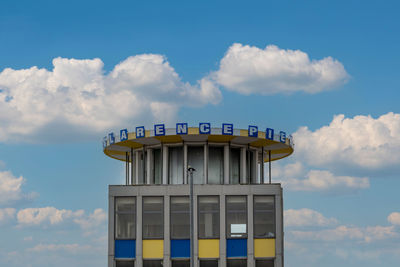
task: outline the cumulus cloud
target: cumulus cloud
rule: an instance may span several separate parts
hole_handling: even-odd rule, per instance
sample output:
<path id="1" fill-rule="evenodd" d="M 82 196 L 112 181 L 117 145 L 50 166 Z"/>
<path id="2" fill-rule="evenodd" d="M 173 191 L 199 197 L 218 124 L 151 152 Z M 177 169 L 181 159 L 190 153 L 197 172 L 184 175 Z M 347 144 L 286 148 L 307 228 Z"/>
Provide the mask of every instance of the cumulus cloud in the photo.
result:
<path id="1" fill-rule="evenodd" d="M 34 226 L 38 226 L 46 228 L 52 226 L 70 223 L 78 224 L 83 230 L 91 229 L 92 230 L 100 225 L 106 221 L 106 216 L 105 212 L 101 209 L 97 209 L 91 214 L 85 214 L 85 210 L 79 210 L 75 211 L 64 209 L 58 209 L 54 207 L 45 207 L 41 208 L 29 208 L 23 209 L 18 211 L 17 215 L 18 227 Z"/>
<path id="2" fill-rule="evenodd" d="M 252 46 L 236 43 L 230 47 L 221 61 L 218 71 L 212 74 L 213 78 L 221 85 L 228 89 L 245 95 L 254 94 L 260 94 L 291 93 L 299 91 L 303 91 L 307 93 L 316 93 L 336 87 L 343 84 L 348 80 L 349 76 L 341 63 L 331 57 L 327 57 L 320 60 L 311 60 L 306 53 L 299 50 L 289 50 L 281 49 L 274 45 L 270 45 L 263 49 Z"/>
<path id="3" fill-rule="evenodd" d="M 284 213 L 285 222 L 285 226 L 290 227 L 299 227 L 320 226 L 322 227 L 334 225 L 338 223 L 337 219 L 333 218 L 327 218 L 320 213 L 316 211 L 311 209 L 304 208 L 296 210 L 294 209 L 285 210 Z"/>
<path id="4" fill-rule="evenodd" d="M 23 200 L 28 200 L 34 198 L 38 194 L 34 193 L 26 194 L 22 192 L 21 188 L 25 181 L 25 179 L 21 176 L 17 178 L 9 171 L 0 172 L 0 205 L 5 205 L 17 202 Z"/>
<path id="5" fill-rule="evenodd" d="M 15 218 L 16 209 L 12 208 L 3 208 L 5 209 L 0 209 L 0 224 L 2 224 L 12 220 Z"/>
<path id="6" fill-rule="evenodd" d="M 388 167 L 392 167 L 397 168 L 400 164 L 400 131 L 400 114 L 390 112 L 375 119 L 374 117 L 361 115 L 346 119 L 344 115 L 336 115 L 330 124 L 314 131 L 309 130 L 306 126 L 301 128 L 293 134 L 296 142 L 296 157 L 303 160 L 312 166 L 321 166 L 333 168 L 336 166 L 347 166 L 370 170 L 382 170 Z"/>
<path id="7" fill-rule="evenodd" d="M 387 217 L 389 218 L 387 218 L 390 223 L 394 225 L 399 225 L 400 227 L 400 212 L 393 212 Z"/>
<path id="8" fill-rule="evenodd" d="M 10 140 L 39 141 L 46 139 L 61 140 L 67 138 L 73 138 L 102 133 L 117 127 L 127 127 L 134 122 L 147 124 L 152 121 L 162 121 L 169 122 L 175 119 L 179 106 L 201 106 L 209 103 L 216 104 L 221 100 L 221 92 L 209 78 L 203 78 L 194 85 L 183 82 L 164 56 L 153 54 L 144 54 L 130 57 L 116 65 L 110 73 L 106 74 L 103 69 L 103 62 L 99 59 L 87 59 L 81 60 L 75 59 L 57 58 L 53 60 L 53 70 L 34 68 L 17 70 L 6 68 L 0 74 L 0 141 Z"/>
<path id="9" fill-rule="evenodd" d="M 313 191 L 337 193 L 345 193 L 354 192 L 363 189 L 369 188 L 370 185 L 368 177 L 339 176 L 338 176 L 327 170 L 311 170 L 307 171 L 304 165 L 300 161 L 282 166 L 276 164 L 272 170 L 276 180 L 280 181 L 285 189 L 293 191 Z"/>

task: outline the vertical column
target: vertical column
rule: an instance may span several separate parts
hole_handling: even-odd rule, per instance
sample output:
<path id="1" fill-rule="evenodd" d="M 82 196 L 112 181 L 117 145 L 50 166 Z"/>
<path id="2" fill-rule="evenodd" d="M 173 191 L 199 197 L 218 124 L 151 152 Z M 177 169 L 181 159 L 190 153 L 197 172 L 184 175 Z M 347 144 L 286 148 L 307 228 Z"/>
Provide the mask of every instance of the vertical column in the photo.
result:
<path id="1" fill-rule="evenodd" d="M 136 154 L 133 149 L 132 147 L 131 149 L 131 153 L 130 151 L 131 159 L 131 179 L 130 183 L 131 185 L 135 184 L 135 154 Z"/>
<path id="2" fill-rule="evenodd" d="M 225 196 L 221 191 L 220 198 L 220 261 L 219 266 L 226 266 L 226 220 L 225 213 L 226 208 L 225 201 Z"/>
<path id="3" fill-rule="evenodd" d="M 254 228 L 253 217 L 253 195 L 248 195 L 247 198 L 247 204 L 248 224 L 247 226 L 248 230 L 248 237 L 247 241 L 248 253 L 247 266 L 250 267 L 254 267 L 254 231 L 253 226 Z"/>
<path id="4" fill-rule="evenodd" d="M 136 184 L 139 184 L 139 175 L 140 175 L 139 171 L 140 167 L 139 166 L 140 162 L 139 151 L 136 151 L 135 154 L 136 161 L 135 164 L 135 172 Z"/>
<path id="5" fill-rule="evenodd" d="M 241 161 L 240 165 L 241 175 L 240 174 L 241 179 L 241 183 L 246 184 L 248 183 L 247 179 L 246 164 L 246 148 L 244 147 L 242 148 L 241 149 Z"/>
<path id="6" fill-rule="evenodd" d="M 253 165 L 252 163 L 253 174 L 252 181 L 253 179 L 254 183 L 258 184 L 259 182 L 259 178 L 260 178 L 258 174 L 257 168 L 258 162 L 258 152 L 259 151 L 255 150 L 251 153 L 253 153 Z"/>
<path id="7" fill-rule="evenodd" d="M 129 152 L 126 152 L 125 155 L 125 172 L 126 178 L 125 176 L 126 180 L 125 178 L 126 181 L 125 182 L 126 184 L 124 185 L 129 185 Z"/>
<path id="8" fill-rule="evenodd" d="M 261 164 L 260 162 L 261 166 L 261 171 L 260 169 L 261 174 L 261 178 L 260 180 L 263 185 L 265 182 L 265 178 L 264 169 L 265 153 L 264 148 L 263 146 L 261 151 L 262 153 Z"/>
<path id="9" fill-rule="evenodd" d="M 109 213 L 108 222 L 109 220 L 108 229 L 108 267 L 113 267 L 114 265 L 114 258 L 115 254 L 114 247 L 115 249 L 114 231 L 115 227 L 114 226 L 114 217 L 115 219 L 114 212 L 115 214 L 114 205 L 114 196 L 109 196 L 109 206 L 108 211 L 109 209 Z"/>
<path id="10" fill-rule="evenodd" d="M 151 184 L 152 176 L 153 178 L 152 169 L 153 169 L 152 166 L 153 150 L 151 149 L 147 149 L 146 162 L 146 184 Z"/>
<path id="11" fill-rule="evenodd" d="M 204 175 L 203 184 L 207 184 L 208 182 L 208 156 L 209 152 L 208 147 L 208 143 L 204 145 L 204 162 L 203 167 L 204 165 L 203 171 Z"/>
<path id="12" fill-rule="evenodd" d="M 162 153 L 163 153 L 162 157 L 163 161 L 163 171 L 162 178 L 163 176 L 162 183 L 164 184 L 168 184 L 168 172 L 169 174 L 168 165 L 169 159 L 168 146 L 163 145 Z"/>
<path id="13" fill-rule="evenodd" d="M 230 173 L 229 166 L 230 160 L 229 149 L 229 145 L 224 145 L 224 184 L 229 184 L 230 180 L 229 182 Z"/>
<path id="14" fill-rule="evenodd" d="M 142 201 L 142 196 L 137 195 L 136 199 L 137 205 L 137 214 L 136 219 L 137 217 L 136 226 L 136 259 L 135 266 L 143 266 L 143 259 L 142 255 L 143 251 L 142 232 L 142 206 L 143 208 Z"/>
<path id="15" fill-rule="evenodd" d="M 284 245 L 283 240 L 283 207 L 282 192 L 282 188 L 280 188 L 280 194 L 275 195 L 275 214 L 276 220 L 275 218 L 276 228 L 276 237 L 275 242 L 276 252 L 275 267 L 283 267 L 283 252 L 284 254 L 283 245 Z"/>
<path id="16" fill-rule="evenodd" d="M 184 184 L 188 184 L 188 170 L 187 172 L 188 166 L 188 148 L 187 144 L 184 143 L 183 146 L 183 182 Z"/>
<path id="17" fill-rule="evenodd" d="M 170 196 L 168 195 L 164 197 L 164 255 L 163 266 L 166 267 L 170 267 L 171 248 L 170 247 L 171 242 L 170 241 Z"/>

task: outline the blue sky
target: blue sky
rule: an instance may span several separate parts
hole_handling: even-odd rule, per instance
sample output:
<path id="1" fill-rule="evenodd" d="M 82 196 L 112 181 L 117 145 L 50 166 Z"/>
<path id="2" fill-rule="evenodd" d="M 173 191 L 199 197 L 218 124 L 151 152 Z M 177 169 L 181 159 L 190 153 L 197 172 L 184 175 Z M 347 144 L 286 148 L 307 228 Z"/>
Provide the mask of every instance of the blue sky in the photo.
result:
<path id="1" fill-rule="evenodd" d="M 224 122 L 231 122 L 238 128 L 245 128 L 250 124 L 284 130 L 294 135 L 296 144 L 294 156 L 273 164 L 273 178 L 282 182 L 284 189 L 286 233 L 285 266 L 397 266 L 400 262 L 400 198 L 397 191 L 400 185 L 400 123 L 398 71 L 400 67 L 399 4 L 395 1 L 201 1 L 195 3 L 186 1 L 5 1 L 0 2 L 0 233 L 0 266 L 53 266 L 55 261 L 61 266 L 106 266 L 106 239 L 107 185 L 124 183 L 124 165 L 102 154 L 101 139 L 107 132 L 162 122 L 172 126 L 174 122 L 184 121 L 194 126 L 205 120 L 217 126 Z"/>

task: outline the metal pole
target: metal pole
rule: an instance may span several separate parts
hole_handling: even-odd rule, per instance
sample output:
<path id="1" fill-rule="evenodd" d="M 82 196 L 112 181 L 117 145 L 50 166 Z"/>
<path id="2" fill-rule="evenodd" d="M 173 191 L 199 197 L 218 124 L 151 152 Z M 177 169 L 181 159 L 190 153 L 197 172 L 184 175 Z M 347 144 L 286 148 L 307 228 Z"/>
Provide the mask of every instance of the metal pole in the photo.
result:
<path id="1" fill-rule="evenodd" d="M 271 178 L 272 180 L 271 175 L 271 150 L 268 151 L 269 157 L 269 182 L 271 185 Z"/>
<path id="2" fill-rule="evenodd" d="M 189 180 L 190 186 L 190 267 L 194 267 L 194 213 L 194 206 L 193 187 L 193 172 L 196 171 L 195 169 L 189 166 L 188 169 L 188 171 L 190 175 L 190 182 Z"/>
<path id="3" fill-rule="evenodd" d="M 126 167 L 125 165 L 126 169 L 126 185 L 127 185 L 130 183 L 128 182 L 129 178 L 129 154 L 130 153 L 126 152 L 126 157 L 125 159 L 126 163 Z"/>

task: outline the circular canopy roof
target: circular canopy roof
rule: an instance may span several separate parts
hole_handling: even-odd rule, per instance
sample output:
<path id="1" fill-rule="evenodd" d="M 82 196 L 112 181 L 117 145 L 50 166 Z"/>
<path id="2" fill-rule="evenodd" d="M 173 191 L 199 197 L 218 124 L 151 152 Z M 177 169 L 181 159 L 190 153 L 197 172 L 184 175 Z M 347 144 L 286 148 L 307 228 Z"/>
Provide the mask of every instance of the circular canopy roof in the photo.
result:
<path id="1" fill-rule="evenodd" d="M 189 143 L 201 142 L 216 143 L 229 143 L 233 145 L 246 145 L 257 148 L 264 148 L 265 154 L 264 158 L 265 162 L 269 162 L 269 151 L 271 151 L 271 161 L 277 160 L 288 156 L 293 153 L 293 140 L 291 136 L 287 138 L 285 132 L 280 132 L 280 134 L 274 134 L 271 128 L 272 132 L 268 132 L 270 140 L 266 137 L 266 133 L 261 131 L 253 132 L 249 134 L 249 130 L 231 128 L 229 134 L 223 133 L 224 129 L 220 128 L 212 128 L 208 129 L 208 134 L 201 133 L 200 127 L 187 127 L 185 134 L 177 133 L 177 129 L 170 128 L 166 129 L 162 129 L 162 135 L 156 134 L 155 130 L 145 130 L 142 126 L 142 137 L 134 132 L 127 133 L 127 130 L 122 130 L 119 137 L 115 136 L 111 133 L 103 141 L 103 145 L 104 153 L 109 157 L 124 161 L 126 160 L 126 152 L 130 153 L 132 149 L 138 149 L 147 146 L 152 146 L 164 144 L 174 144 L 186 142 Z"/>

